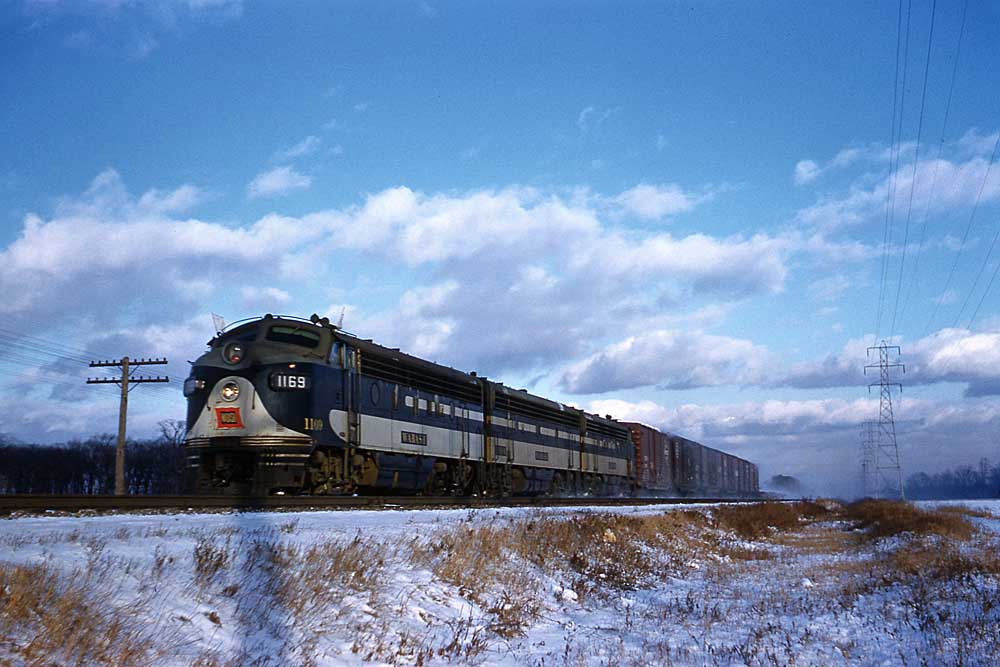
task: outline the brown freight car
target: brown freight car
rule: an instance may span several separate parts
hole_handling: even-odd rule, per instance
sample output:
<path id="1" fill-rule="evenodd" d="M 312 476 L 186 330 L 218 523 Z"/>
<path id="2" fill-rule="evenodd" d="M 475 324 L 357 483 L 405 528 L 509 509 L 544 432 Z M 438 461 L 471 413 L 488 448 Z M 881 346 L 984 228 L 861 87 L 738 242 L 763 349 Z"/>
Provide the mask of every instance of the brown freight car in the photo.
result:
<path id="1" fill-rule="evenodd" d="M 643 424 L 627 423 L 635 450 L 636 484 L 640 491 L 651 491 L 659 493 L 694 496 L 733 497 L 747 497 L 756 496 L 758 492 L 757 467 L 751 462 L 676 435 L 662 432 Z"/>

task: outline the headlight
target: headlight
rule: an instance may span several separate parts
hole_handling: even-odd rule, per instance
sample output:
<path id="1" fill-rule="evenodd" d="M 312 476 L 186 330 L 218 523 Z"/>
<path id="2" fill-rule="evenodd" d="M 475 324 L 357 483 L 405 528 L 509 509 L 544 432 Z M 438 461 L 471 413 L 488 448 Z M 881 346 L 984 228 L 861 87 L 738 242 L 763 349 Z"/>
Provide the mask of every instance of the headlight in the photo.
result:
<path id="1" fill-rule="evenodd" d="M 240 393 L 240 387 L 234 382 L 228 382 L 220 389 L 220 395 L 223 400 L 231 402 L 237 399 Z"/>
<path id="2" fill-rule="evenodd" d="M 238 343 L 229 343 L 224 349 L 223 357 L 226 362 L 232 364 L 238 364 L 243 360 L 244 354 L 244 350 L 242 345 Z"/>
<path id="3" fill-rule="evenodd" d="M 185 396 L 190 396 L 205 388 L 205 379 L 190 377 L 185 380 L 183 387 L 183 392 Z"/>

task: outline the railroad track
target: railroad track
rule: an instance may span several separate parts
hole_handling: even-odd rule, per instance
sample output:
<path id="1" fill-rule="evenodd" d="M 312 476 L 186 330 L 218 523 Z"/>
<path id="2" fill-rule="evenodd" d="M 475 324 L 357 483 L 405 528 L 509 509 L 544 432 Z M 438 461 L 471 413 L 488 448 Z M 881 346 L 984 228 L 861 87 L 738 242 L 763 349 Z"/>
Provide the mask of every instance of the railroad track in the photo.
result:
<path id="1" fill-rule="evenodd" d="M 332 496 L 328 497 L 290 496 L 239 497 L 229 496 L 122 496 L 99 495 L 0 495 L 0 515 L 52 513 L 68 513 L 88 511 L 105 512 L 227 510 L 262 510 L 297 511 L 329 509 L 388 509 L 524 507 L 625 506 L 668 504 L 685 504 L 723 502 L 759 502 L 753 499 L 711 498 L 682 498 L 522 497 L 500 498 L 478 497 L 378 496 Z"/>

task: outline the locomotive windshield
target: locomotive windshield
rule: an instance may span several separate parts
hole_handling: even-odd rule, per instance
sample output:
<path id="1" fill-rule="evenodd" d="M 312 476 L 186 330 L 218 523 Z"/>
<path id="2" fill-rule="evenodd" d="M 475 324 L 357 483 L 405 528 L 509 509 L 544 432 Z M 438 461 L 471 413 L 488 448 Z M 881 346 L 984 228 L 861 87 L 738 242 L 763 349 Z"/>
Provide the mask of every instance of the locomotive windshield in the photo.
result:
<path id="1" fill-rule="evenodd" d="M 319 345 L 321 338 L 318 333 L 295 326 L 274 325 L 268 331 L 266 337 L 268 341 L 291 344 L 309 348 L 315 348 Z"/>
<path id="2" fill-rule="evenodd" d="M 228 332 L 212 340 L 212 347 L 218 347 L 233 342 L 251 342 L 257 339 L 258 329 L 256 324 L 244 326 Z"/>

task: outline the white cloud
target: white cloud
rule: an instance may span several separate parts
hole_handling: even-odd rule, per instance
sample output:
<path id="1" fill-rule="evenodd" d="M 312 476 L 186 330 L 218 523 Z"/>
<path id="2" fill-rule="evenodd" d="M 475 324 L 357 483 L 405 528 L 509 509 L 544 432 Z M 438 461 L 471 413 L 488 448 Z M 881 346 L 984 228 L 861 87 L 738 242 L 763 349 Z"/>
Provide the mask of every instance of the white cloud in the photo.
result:
<path id="1" fill-rule="evenodd" d="M 296 144 L 288 148 L 278 152 L 277 157 L 281 160 L 290 160 L 314 153 L 322 143 L 321 139 L 313 135 L 306 137 Z"/>
<path id="2" fill-rule="evenodd" d="M 285 256 L 322 231 L 305 228 L 301 221 L 269 215 L 246 227 L 231 227 L 194 219 L 176 219 L 170 216 L 190 209 L 203 199 L 202 191 L 188 184 L 171 191 L 150 190 L 137 198 L 130 196 L 116 171 L 108 169 L 97 176 L 82 197 L 62 199 L 50 220 L 34 214 L 26 215 L 21 232 L 0 254 L 0 289 L 7 297 L 0 302 L 0 312 L 9 317 L 36 317 L 47 311 L 89 317 L 148 302 L 164 312 L 205 296 L 204 284 L 224 284 L 227 272 L 254 267 L 281 268 Z M 88 312 L 80 312 L 80 303 L 89 303 Z"/>
<path id="3" fill-rule="evenodd" d="M 816 179 L 820 173 L 819 167 L 815 161 L 809 160 L 803 160 L 798 162 L 795 166 L 794 174 L 793 178 L 796 185 L 802 185 L 810 183 Z"/>
<path id="4" fill-rule="evenodd" d="M 773 361 L 772 356 L 765 348 L 744 340 L 686 330 L 660 330 L 629 337 L 570 367 L 562 379 L 563 388 L 572 393 L 597 393 L 653 385 L 668 389 L 683 389 L 706 386 L 756 384 L 763 381 L 769 363 Z"/>
<path id="5" fill-rule="evenodd" d="M 640 184 L 619 194 L 614 201 L 626 212 L 645 219 L 654 220 L 678 213 L 690 211 L 701 199 L 684 192 L 677 184 L 654 185 Z"/>
<path id="6" fill-rule="evenodd" d="M 595 400 L 584 406 L 589 410 L 625 421 L 636 421 L 690 438 L 752 460 L 760 466 L 762 485 L 774 474 L 791 474 L 802 479 L 813 493 L 848 495 L 856 493 L 860 467 L 857 456 L 858 433 L 861 422 L 877 418 L 878 399 L 773 400 L 715 404 L 688 403 L 668 408 L 653 401 Z M 986 399 L 970 400 L 962 404 L 946 401 L 907 399 L 896 405 L 896 419 L 904 476 L 922 469 L 934 473 L 962 461 L 972 463 L 995 452 L 995 434 L 1000 422 L 1000 401 Z M 949 442 L 949 456 L 941 457 L 941 441 Z"/>
<path id="7" fill-rule="evenodd" d="M 866 162 L 872 164 L 878 164 L 887 163 L 893 153 L 884 145 L 877 143 L 872 143 L 864 146 L 856 146 L 843 149 L 823 165 L 811 159 L 800 160 L 795 166 L 793 178 L 796 185 L 805 185 L 813 182 L 828 172 L 844 169 L 859 162 Z M 914 152 L 916 146 L 915 142 L 902 142 L 896 147 L 900 160 L 905 159 Z"/>
<path id="8" fill-rule="evenodd" d="M 23 18 L 29 21 L 32 28 L 64 24 L 51 19 L 62 17 L 72 17 L 73 23 L 83 25 L 61 41 L 66 47 L 76 49 L 89 48 L 96 44 L 115 51 L 132 60 L 144 60 L 154 53 L 162 40 L 174 38 L 180 32 L 177 28 L 185 23 L 235 19 L 242 15 L 242 0 L 168 0 L 161 2 L 137 2 L 133 0 L 91 0 L 83 2 L 52 0 L 27 0 L 20 4 L 23 9 Z M 121 29 L 128 24 L 130 29 Z"/>
<path id="9" fill-rule="evenodd" d="M 823 197 L 815 204 L 799 211 L 796 216 L 797 222 L 825 231 L 883 219 L 891 186 L 897 206 L 897 216 L 906 214 L 904 208 L 922 217 L 926 210 L 931 215 L 947 214 L 971 205 L 981 195 L 981 203 L 1000 200 L 1000 170 L 989 168 L 988 151 L 993 149 L 990 143 L 987 151 L 957 160 L 926 158 L 919 160 L 914 173 L 912 160 L 902 159 L 894 174 L 861 174 L 844 195 Z M 883 162 L 888 156 L 887 149 L 879 149 L 876 156 L 872 149 L 855 149 L 849 152 L 843 151 L 826 167 L 813 174 L 807 164 L 802 170 L 802 176 L 810 180 L 820 173 L 840 164 L 850 164 L 863 159 L 873 162 Z M 971 148 L 981 152 L 988 144 L 978 137 L 949 147 L 959 156 Z M 904 144 L 900 150 L 912 152 L 916 144 Z M 796 177 L 803 162 L 815 165 L 812 161 L 802 161 L 796 168 Z M 911 188 L 913 188 L 912 210 L 909 205 Z"/>
<path id="10" fill-rule="evenodd" d="M 254 198 L 283 195 L 296 190 L 301 190 L 309 188 L 312 182 L 312 178 L 298 172 L 292 167 L 286 165 L 258 174 L 248 186 L 248 196 Z"/>
<path id="11" fill-rule="evenodd" d="M 674 389 L 727 385 L 800 388 L 864 387 L 877 379 L 877 368 L 865 370 L 866 365 L 878 364 L 877 352 L 868 349 L 876 344 L 871 336 L 849 340 L 840 351 L 818 359 L 782 366 L 769 350 L 748 340 L 705 334 L 696 330 L 649 330 L 626 338 L 570 366 L 562 377 L 563 388 L 572 393 L 596 393 L 647 386 Z M 964 329 L 943 329 L 910 344 L 901 343 L 903 353 L 898 360 L 906 365 L 906 372 L 894 371 L 894 380 L 909 386 L 949 382 L 965 384 L 968 397 L 1000 395 L 1000 330 L 972 332 Z"/>
<path id="12" fill-rule="evenodd" d="M 141 211 L 156 215 L 164 215 L 172 213 L 181 213 L 189 210 L 206 200 L 206 195 L 202 190 L 190 184 L 186 184 L 172 191 L 164 193 L 156 189 L 149 190 L 140 197 L 137 208 Z"/>
<path id="13" fill-rule="evenodd" d="M 905 375 L 899 374 L 895 379 L 909 385 L 925 385 L 946 382 L 964 383 L 967 387 L 966 392 L 969 396 L 1000 395 L 1000 331 L 975 332 L 964 329 L 945 328 L 910 344 L 901 343 L 902 354 L 898 360 L 906 365 Z M 839 353 L 828 355 L 821 360 L 796 364 L 773 379 L 773 384 L 801 388 L 849 386 L 865 386 L 874 379 L 864 373 L 864 365 L 877 363 L 877 358 L 868 353 L 868 347 L 875 345 L 872 336 L 850 340 Z"/>
<path id="14" fill-rule="evenodd" d="M 995 132 L 984 134 L 977 128 L 971 128 L 960 138 L 955 142 L 960 156 L 964 157 L 968 157 L 980 155 L 989 155 L 993 150 L 997 143 L 1000 132 Z"/>
<path id="15" fill-rule="evenodd" d="M 599 109 L 592 106 L 588 106 L 581 110 L 578 115 L 576 123 L 581 132 L 586 132 L 598 129 L 607 121 L 621 111 L 621 107 Z"/>
<path id="16" fill-rule="evenodd" d="M 241 298 L 241 303 L 243 307 L 249 310 L 256 310 L 285 305 L 291 302 L 292 298 L 289 293 L 281 289 L 274 287 L 263 287 L 245 286 L 240 290 Z"/>
<path id="17" fill-rule="evenodd" d="M 835 301 L 854 284 L 845 274 L 837 273 L 826 277 L 819 278 L 811 282 L 807 288 L 810 295 L 814 300 L 824 302 Z"/>
<path id="18" fill-rule="evenodd" d="M 933 299 L 933 303 L 937 305 L 948 305 L 956 303 L 958 300 L 958 295 L 956 291 L 952 289 L 948 289 L 938 295 Z"/>
<path id="19" fill-rule="evenodd" d="M 460 195 L 427 195 L 400 187 L 369 195 L 363 205 L 304 216 L 303 225 L 327 230 L 330 249 L 361 250 L 418 269 L 432 271 L 437 284 L 459 283 L 462 288 L 408 310 L 406 317 L 399 315 L 404 306 L 369 315 L 368 328 L 374 336 L 411 350 L 419 339 L 420 350 L 447 350 L 449 364 L 500 369 L 531 366 L 588 352 L 587 345 L 618 329 L 616 322 L 656 318 L 663 312 L 663 302 L 674 303 L 688 295 L 710 294 L 736 296 L 781 291 L 786 275 L 786 257 L 797 243 L 765 236 L 717 238 L 702 234 L 677 237 L 667 234 L 618 231 L 603 219 L 613 215 L 612 197 L 596 197 L 580 190 L 564 198 L 528 188 L 474 191 Z M 436 287 L 426 285 L 413 288 L 415 295 Z"/>
<path id="20" fill-rule="evenodd" d="M 613 399 L 591 401 L 588 407 L 603 414 L 608 413 L 623 421 L 639 421 L 669 431 L 703 439 L 733 435 L 745 436 L 802 434 L 832 427 L 839 428 L 848 427 L 855 429 L 859 423 L 877 412 L 877 400 L 867 399 L 846 400 L 835 399 L 747 402 L 732 404 L 684 404 L 668 409 L 651 401 L 631 402 Z M 909 407 L 898 416 L 902 420 L 909 418 L 911 413 L 919 414 L 918 403 L 911 401 Z"/>

